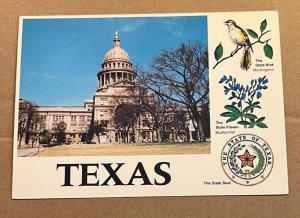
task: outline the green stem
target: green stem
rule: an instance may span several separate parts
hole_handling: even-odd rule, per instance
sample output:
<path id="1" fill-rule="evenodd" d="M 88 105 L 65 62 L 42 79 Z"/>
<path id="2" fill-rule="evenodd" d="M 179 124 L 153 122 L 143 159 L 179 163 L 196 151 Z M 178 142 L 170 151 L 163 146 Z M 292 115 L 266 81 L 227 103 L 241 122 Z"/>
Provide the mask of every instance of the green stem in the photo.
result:
<path id="1" fill-rule="evenodd" d="M 240 108 L 241 115 L 241 119 L 243 122 L 242 110 L 243 112 L 242 103 L 241 101 L 241 107 L 240 105 L 241 110 Z"/>

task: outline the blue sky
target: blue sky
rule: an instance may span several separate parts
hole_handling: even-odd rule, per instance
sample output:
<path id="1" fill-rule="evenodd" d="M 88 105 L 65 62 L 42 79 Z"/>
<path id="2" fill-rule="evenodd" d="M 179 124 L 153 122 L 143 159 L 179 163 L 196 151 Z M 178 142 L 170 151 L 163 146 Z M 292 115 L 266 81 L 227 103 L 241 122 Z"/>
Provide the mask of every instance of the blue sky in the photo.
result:
<path id="1" fill-rule="evenodd" d="M 145 69 L 153 57 L 159 54 L 162 49 L 176 49 L 181 43 L 196 40 L 200 41 L 207 45 L 207 22 L 206 17 L 198 17 L 168 17 L 120 18 L 50 19 L 25 19 L 23 25 L 21 69 L 20 97 L 34 102 L 42 106 L 81 106 L 86 99 L 91 99 L 97 88 L 97 74 L 101 69 L 101 64 L 107 51 L 112 48 L 112 42 L 115 32 L 118 30 L 121 41 L 121 47 L 127 51 L 134 66 L 140 63 Z"/>

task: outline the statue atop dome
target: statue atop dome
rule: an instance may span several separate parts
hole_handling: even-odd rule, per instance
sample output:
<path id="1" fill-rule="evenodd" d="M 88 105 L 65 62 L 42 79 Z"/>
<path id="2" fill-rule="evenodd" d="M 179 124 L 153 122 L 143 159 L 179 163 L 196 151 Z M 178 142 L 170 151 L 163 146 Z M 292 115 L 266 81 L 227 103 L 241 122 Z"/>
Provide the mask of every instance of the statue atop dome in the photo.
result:
<path id="1" fill-rule="evenodd" d="M 116 47 L 120 47 L 120 39 L 118 35 L 118 31 L 116 31 L 115 34 L 113 42 L 113 46 Z"/>

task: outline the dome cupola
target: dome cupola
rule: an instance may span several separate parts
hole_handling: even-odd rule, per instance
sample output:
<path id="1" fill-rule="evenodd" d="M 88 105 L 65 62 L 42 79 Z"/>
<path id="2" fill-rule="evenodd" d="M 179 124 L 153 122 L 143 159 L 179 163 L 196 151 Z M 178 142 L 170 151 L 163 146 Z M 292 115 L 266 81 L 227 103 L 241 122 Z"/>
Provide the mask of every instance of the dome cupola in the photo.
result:
<path id="1" fill-rule="evenodd" d="M 103 63 L 102 64 L 102 70 L 97 74 L 98 78 L 98 90 L 105 88 L 108 86 L 112 86 L 118 83 L 119 82 L 134 82 L 135 80 L 135 73 L 132 67 L 128 53 L 120 47 L 120 39 L 117 31 L 113 39 L 113 48 L 111 49 L 105 54 Z"/>
<path id="2" fill-rule="evenodd" d="M 130 59 L 128 53 L 120 47 L 120 39 L 118 35 L 118 32 L 116 32 L 113 41 L 113 48 L 109 50 L 106 54 L 104 58 L 104 64 L 105 62 L 118 61 L 125 61 L 130 62 Z"/>

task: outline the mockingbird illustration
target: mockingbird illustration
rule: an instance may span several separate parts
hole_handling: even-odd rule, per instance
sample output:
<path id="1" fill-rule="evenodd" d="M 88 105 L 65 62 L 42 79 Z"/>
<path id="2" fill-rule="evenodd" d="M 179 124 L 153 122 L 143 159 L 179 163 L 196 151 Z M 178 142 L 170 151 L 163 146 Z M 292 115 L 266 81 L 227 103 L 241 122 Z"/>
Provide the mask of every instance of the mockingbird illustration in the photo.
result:
<path id="1" fill-rule="evenodd" d="M 243 53 L 241 59 L 240 66 L 243 70 L 247 70 L 250 68 L 251 64 L 251 53 L 249 52 L 253 51 L 251 43 L 247 34 L 242 28 L 237 25 L 236 25 L 235 21 L 231 20 L 229 20 L 224 22 L 228 27 L 228 33 L 231 41 L 237 46 L 235 50 L 230 54 L 233 55 L 238 51 L 239 47 L 239 46 L 244 47 Z"/>

